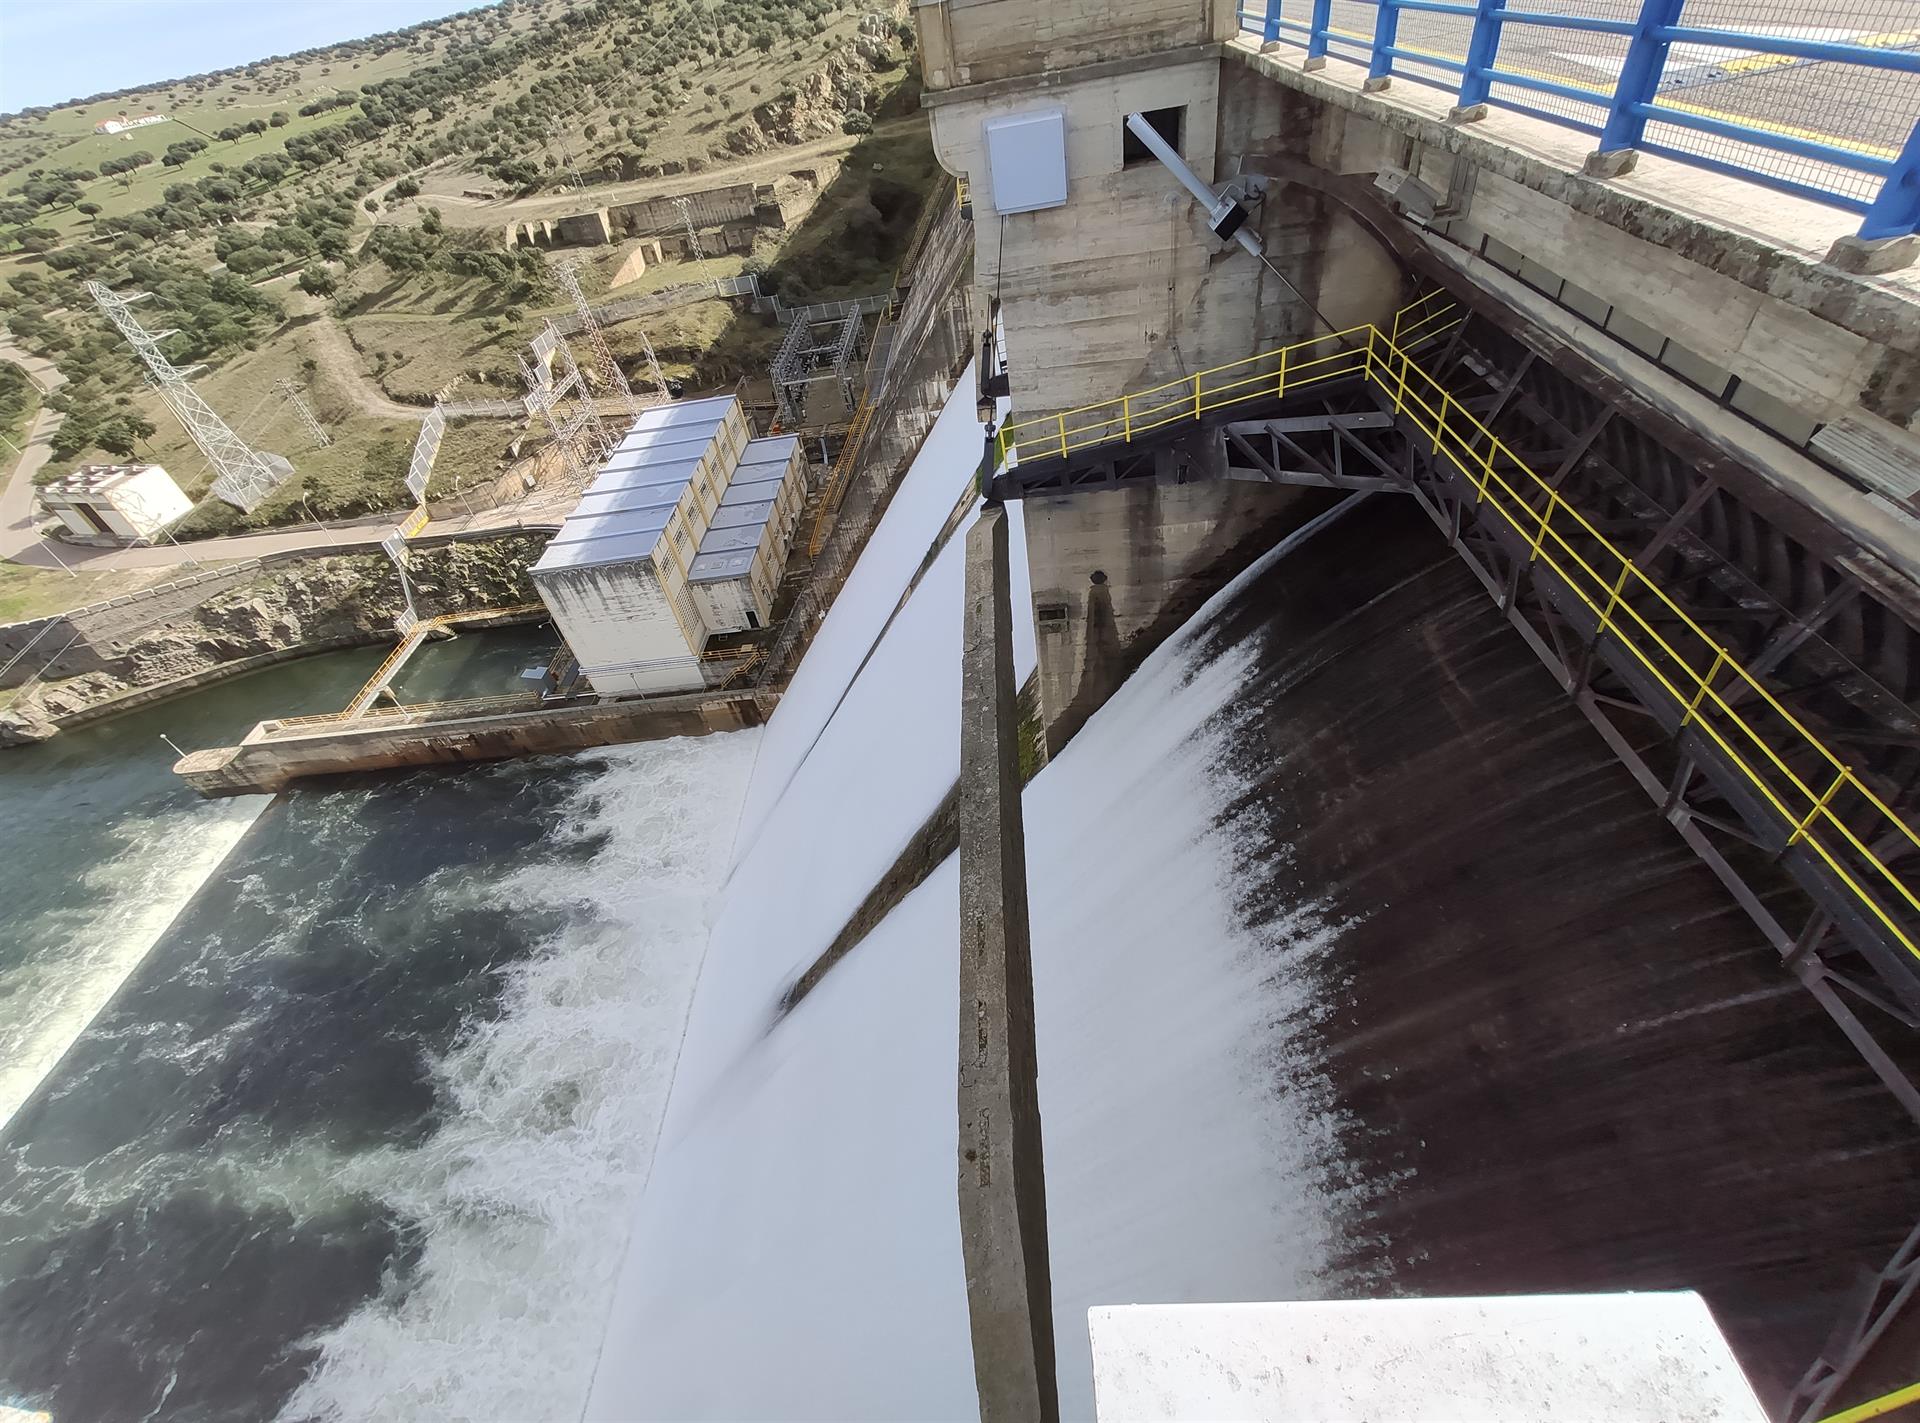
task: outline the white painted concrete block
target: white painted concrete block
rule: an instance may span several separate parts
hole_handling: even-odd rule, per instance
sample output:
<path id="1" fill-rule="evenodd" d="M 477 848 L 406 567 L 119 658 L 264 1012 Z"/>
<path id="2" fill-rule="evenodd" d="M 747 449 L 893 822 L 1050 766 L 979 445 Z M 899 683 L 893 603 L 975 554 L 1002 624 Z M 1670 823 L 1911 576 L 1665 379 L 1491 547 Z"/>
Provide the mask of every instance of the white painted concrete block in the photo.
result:
<path id="1" fill-rule="evenodd" d="M 1065 111 L 1056 108 L 984 120 L 983 129 L 988 156 L 994 210 L 1003 214 L 1035 211 L 1064 205 L 1067 199 Z"/>
<path id="2" fill-rule="evenodd" d="M 1611 1423 L 1763 1423 L 1764 1413 L 1699 1294 L 1667 1293 L 1231 1304 L 1109 1306 L 1089 1309 L 1097 1417 L 1104 1423 L 1146 1423 L 1150 1420 L 1259 1420 L 1276 1423 L 1509 1423 L 1522 1419 L 1604 1419 Z"/>

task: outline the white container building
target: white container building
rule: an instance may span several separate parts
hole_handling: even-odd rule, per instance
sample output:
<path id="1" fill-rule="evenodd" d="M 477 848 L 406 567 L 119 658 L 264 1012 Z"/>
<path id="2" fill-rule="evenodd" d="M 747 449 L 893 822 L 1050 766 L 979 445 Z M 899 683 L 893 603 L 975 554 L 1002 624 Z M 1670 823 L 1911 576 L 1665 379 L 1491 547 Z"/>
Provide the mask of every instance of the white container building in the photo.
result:
<path id="1" fill-rule="evenodd" d="M 158 538 L 166 526 L 191 511 L 193 504 L 162 466 L 156 464 L 83 466 L 39 488 L 39 503 L 79 539 L 97 543 L 144 544 Z"/>
<path id="2" fill-rule="evenodd" d="M 804 501 L 804 462 L 797 437 L 787 436 L 750 441 L 722 498 L 719 511 L 700 544 L 689 572 L 689 585 L 708 632 L 717 635 L 761 628 L 770 625 L 773 604 Z"/>
<path id="3" fill-rule="evenodd" d="M 531 571 L 534 585 L 595 691 L 610 696 L 697 689 L 708 683 L 698 656 L 713 635 L 765 626 L 804 500 L 804 461 L 797 438 L 751 440 L 740 402 L 729 396 L 656 407 L 643 414 L 608 459 Z"/>

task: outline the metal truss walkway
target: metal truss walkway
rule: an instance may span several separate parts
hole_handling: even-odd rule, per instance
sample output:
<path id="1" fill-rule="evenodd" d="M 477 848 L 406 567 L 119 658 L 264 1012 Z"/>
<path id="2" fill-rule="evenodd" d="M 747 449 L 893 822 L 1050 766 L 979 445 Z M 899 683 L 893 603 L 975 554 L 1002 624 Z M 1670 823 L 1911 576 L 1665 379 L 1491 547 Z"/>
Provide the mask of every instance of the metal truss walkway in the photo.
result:
<path id="1" fill-rule="evenodd" d="M 1920 1090 L 1908 1068 L 1920 1055 L 1920 897 L 1914 873 L 1920 768 L 1920 633 L 1875 559 L 1695 438 L 1655 429 L 1646 404 L 1514 334 L 1512 321 L 1435 293 L 1399 314 L 1389 331 L 1370 325 L 1299 343 L 1113 401 L 1007 425 L 998 438 L 1004 463 L 991 488 L 1002 499 L 1219 478 L 1407 495 L 1417 501 L 1513 626 L 1675 829 L 1736 898 L 1763 936 L 1917 1122 Z M 1815 1419 L 1906 1304 L 1920 1295 L 1919 1231 L 1863 1289 L 1859 1307 L 1805 1376 L 1790 1417 Z"/>

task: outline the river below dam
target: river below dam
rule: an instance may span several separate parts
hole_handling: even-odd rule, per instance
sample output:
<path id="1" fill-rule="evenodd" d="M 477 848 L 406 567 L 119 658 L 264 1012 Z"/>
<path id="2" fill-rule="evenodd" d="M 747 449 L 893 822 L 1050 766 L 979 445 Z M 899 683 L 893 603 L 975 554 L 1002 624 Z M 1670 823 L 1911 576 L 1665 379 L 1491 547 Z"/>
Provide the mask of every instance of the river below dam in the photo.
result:
<path id="1" fill-rule="evenodd" d="M 422 1416 L 564 1414 L 554 1389 L 583 1380 L 618 1220 L 658 1110 L 703 931 L 708 881 L 725 861 L 754 735 L 634 747 L 588 756 L 336 781 L 281 796 L 203 802 L 176 784 L 164 735 L 188 750 L 233 739 L 259 719 L 340 706 L 383 655 L 375 648 L 306 659 L 9 753 L 0 763 L 0 1009 L 7 1125 L 0 1139 L 0 1401 L 79 1419 Z M 507 691 L 520 668 L 551 653 L 550 631 L 532 628 L 469 635 L 425 649 L 400 682 L 405 700 Z M 400 1377 L 425 1391 L 402 1409 Z"/>

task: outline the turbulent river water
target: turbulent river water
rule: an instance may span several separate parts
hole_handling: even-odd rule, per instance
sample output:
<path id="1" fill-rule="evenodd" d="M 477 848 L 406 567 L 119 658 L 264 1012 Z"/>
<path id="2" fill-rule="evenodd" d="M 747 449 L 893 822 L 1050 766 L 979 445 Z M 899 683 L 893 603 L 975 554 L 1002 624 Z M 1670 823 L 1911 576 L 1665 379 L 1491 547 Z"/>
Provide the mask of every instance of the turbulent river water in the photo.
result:
<path id="1" fill-rule="evenodd" d="M 186 749 L 224 742 L 261 717 L 337 707 L 380 655 L 371 650 L 312 659 L 29 747 L 0 760 L 0 1110 L 0 1400 L 68 1419 L 549 1416 L 576 1410 L 631 1191 L 644 1170 L 707 918 L 754 750 L 752 734 L 621 749 L 599 755 L 342 781 L 280 797 L 201 802 L 175 784 L 163 733 Z M 401 683 L 405 699 L 501 691 L 546 642 L 543 632 L 519 630 L 431 647 Z"/>

